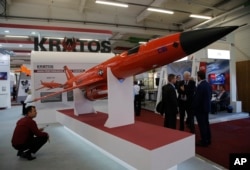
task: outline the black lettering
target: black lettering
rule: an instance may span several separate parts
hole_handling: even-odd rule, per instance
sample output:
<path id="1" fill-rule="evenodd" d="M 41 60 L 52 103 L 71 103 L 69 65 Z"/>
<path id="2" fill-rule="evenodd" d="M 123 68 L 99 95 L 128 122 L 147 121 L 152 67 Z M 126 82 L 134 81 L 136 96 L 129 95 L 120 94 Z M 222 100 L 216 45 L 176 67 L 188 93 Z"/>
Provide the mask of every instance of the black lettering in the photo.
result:
<path id="1" fill-rule="evenodd" d="M 35 51 L 39 51 L 39 48 L 37 47 L 40 47 L 41 51 L 47 51 L 43 45 L 46 41 L 47 39 L 46 38 L 42 38 L 40 42 L 38 44 L 38 37 L 35 37 L 34 40 L 34 49 Z"/>
<path id="2" fill-rule="evenodd" d="M 102 53 L 110 53 L 111 51 L 111 45 L 109 41 L 102 41 L 101 44 L 102 47 L 101 50 Z"/>
<path id="3" fill-rule="evenodd" d="M 39 50 L 38 45 L 38 37 L 34 37 L 34 51 L 38 51 Z"/>
<path id="4" fill-rule="evenodd" d="M 61 51 L 61 49 L 59 45 L 60 45 L 60 40 L 56 39 L 50 39 L 49 42 L 49 51 L 53 51 L 53 47 L 57 47 L 56 48 L 57 51 Z"/>
<path id="5" fill-rule="evenodd" d="M 80 52 L 84 52 L 84 44 L 88 42 L 89 41 L 83 40 L 78 40 L 80 43 Z"/>
<path id="6" fill-rule="evenodd" d="M 88 44 L 88 50 L 91 52 L 96 52 L 100 51 L 100 43 L 97 41 L 89 41 Z M 94 49 L 93 50 L 93 45 L 96 45 L 96 48 Z"/>
<path id="7" fill-rule="evenodd" d="M 101 42 L 93 40 L 93 41 L 82 40 L 76 39 L 78 40 L 72 39 L 68 39 L 64 42 L 61 43 L 60 40 L 56 39 L 49 39 L 49 51 L 53 51 L 54 47 L 56 48 L 56 51 L 61 51 L 61 44 L 63 48 L 63 51 L 76 51 L 76 41 L 80 43 L 80 52 L 84 52 L 86 51 L 85 47 L 87 43 L 88 47 L 88 51 L 91 52 L 96 52 L 109 53 L 113 50 L 111 50 L 111 45 L 109 41 L 101 41 Z M 38 37 L 34 37 L 34 51 L 47 51 L 47 50 L 44 46 L 44 45 L 47 40 L 46 38 L 42 38 L 40 42 L 38 41 Z"/>

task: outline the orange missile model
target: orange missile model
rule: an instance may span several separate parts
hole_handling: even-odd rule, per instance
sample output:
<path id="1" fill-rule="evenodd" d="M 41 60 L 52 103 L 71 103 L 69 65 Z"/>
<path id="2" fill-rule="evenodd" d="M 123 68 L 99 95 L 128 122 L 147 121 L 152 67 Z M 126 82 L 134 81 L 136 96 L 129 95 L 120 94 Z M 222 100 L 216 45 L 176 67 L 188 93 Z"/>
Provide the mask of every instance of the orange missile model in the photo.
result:
<path id="1" fill-rule="evenodd" d="M 41 83 L 42 87 L 40 87 L 34 90 L 36 90 L 36 91 L 44 88 L 51 89 L 58 88 L 62 88 L 63 86 L 63 84 L 57 83 L 53 81 L 49 82 L 45 82 L 41 81 Z"/>
<path id="2" fill-rule="evenodd" d="M 85 97 L 89 100 L 94 100 L 102 98 L 107 97 L 107 68 L 110 68 L 112 73 L 118 80 L 122 82 L 127 77 L 139 74 L 165 65 L 171 63 L 195 52 L 218 40 L 233 31 L 239 27 L 237 26 L 228 26 L 224 27 L 220 27 L 201 29 L 178 33 L 171 35 L 159 38 L 152 40 L 145 44 L 141 45 L 115 56 L 100 64 L 89 69 L 84 72 L 74 76 L 67 66 L 64 67 L 67 78 L 67 82 L 64 84 L 66 88 L 65 89 L 34 100 L 35 101 L 55 95 L 61 93 L 73 90 L 73 89 L 78 88 L 85 90 Z"/>
<path id="3" fill-rule="evenodd" d="M 27 76 L 31 76 L 31 70 L 26 67 L 27 66 L 21 65 L 20 69 L 14 71 L 17 72 L 18 72 L 26 74 Z"/>

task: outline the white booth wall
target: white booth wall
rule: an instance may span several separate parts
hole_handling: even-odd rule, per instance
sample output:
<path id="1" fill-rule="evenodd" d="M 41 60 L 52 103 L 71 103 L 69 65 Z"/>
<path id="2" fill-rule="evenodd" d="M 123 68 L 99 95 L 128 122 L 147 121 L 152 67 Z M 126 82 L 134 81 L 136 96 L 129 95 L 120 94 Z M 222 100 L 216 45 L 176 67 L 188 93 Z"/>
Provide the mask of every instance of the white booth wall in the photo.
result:
<path id="1" fill-rule="evenodd" d="M 91 53 L 83 52 L 85 53 L 73 52 L 34 52 L 34 50 L 31 54 L 31 71 L 32 69 L 31 78 L 31 88 L 33 100 L 35 98 L 39 98 L 42 92 L 53 92 L 63 90 L 58 88 L 50 89 L 45 88 L 36 91 L 36 89 L 42 86 L 40 81 L 48 82 L 63 83 L 67 82 L 65 72 L 62 72 L 64 65 L 68 65 L 69 69 L 78 70 L 86 70 L 114 56 L 114 54 L 110 53 Z M 39 123 L 51 123 L 56 122 L 55 111 L 63 109 L 73 108 L 73 102 L 68 100 L 68 93 L 63 93 L 61 97 L 62 97 L 61 101 L 59 102 L 54 101 L 50 102 L 44 102 L 38 101 L 34 103 L 38 111 L 38 114 L 35 120 Z M 46 68 L 39 70 L 38 66 L 39 68 L 44 66 L 53 67 L 52 71 L 47 71 L 51 68 Z M 81 74 L 79 73 L 74 73 L 74 75 Z"/>
<path id="2" fill-rule="evenodd" d="M 10 108 L 11 106 L 11 95 L 10 90 L 11 92 L 10 85 L 10 56 L 5 54 L 2 54 L 0 53 L 0 87 L 0 108 Z"/>

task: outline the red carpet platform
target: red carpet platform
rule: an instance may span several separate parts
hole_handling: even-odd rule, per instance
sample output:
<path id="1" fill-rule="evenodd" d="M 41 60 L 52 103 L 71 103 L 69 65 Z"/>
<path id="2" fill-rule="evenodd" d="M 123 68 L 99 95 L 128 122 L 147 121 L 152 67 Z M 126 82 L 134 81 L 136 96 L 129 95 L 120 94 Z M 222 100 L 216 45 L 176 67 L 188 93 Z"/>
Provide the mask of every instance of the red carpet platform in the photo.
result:
<path id="1" fill-rule="evenodd" d="M 128 125 L 114 128 L 108 128 L 104 127 L 105 121 L 107 120 L 108 116 L 107 114 L 99 112 L 95 114 L 88 114 L 77 116 L 74 115 L 73 109 L 68 109 L 70 110 L 60 110 L 58 111 L 62 113 L 75 119 L 85 123 L 99 129 L 109 133 L 126 140 L 145 148 L 150 150 L 158 148 L 164 145 L 169 144 L 178 140 L 179 140 L 192 135 L 189 133 L 181 132 L 179 131 L 166 128 L 138 121 L 135 122 L 135 124 Z"/>
<path id="2" fill-rule="evenodd" d="M 68 109 L 66 110 L 58 110 L 57 118 L 60 123 L 71 129 L 93 143 L 121 159 L 134 167 L 138 169 L 165 169 L 170 168 L 183 161 L 194 156 L 194 136 L 193 134 L 176 130 L 165 128 L 164 127 L 138 121 L 133 124 L 112 128 L 103 127 L 108 117 L 107 114 L 99 112 L 95 114 L 94 113 L 75 116 L 73 109 Z"/>

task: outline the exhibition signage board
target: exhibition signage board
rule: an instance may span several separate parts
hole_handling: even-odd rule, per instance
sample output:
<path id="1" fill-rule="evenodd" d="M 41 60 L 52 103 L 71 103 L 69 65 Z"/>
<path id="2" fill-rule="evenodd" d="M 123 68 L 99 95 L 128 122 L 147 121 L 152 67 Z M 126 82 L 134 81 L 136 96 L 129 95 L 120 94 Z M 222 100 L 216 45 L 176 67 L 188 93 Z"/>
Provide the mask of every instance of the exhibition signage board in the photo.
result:
<path id="1" fill-rule="evenodd" d="M 26 98 L 31 88 L 31 80 L 30 76 L 28 76 L 25 74 L 24 73 L 20 73 L 18 84 L 17 102 L 20 103 L 21 101 L 25 101 Z"/>
<path id="2" fill-rule="evenodd" d="M 64 67 L 66 63 L 34 63 L 33 67 L 35 96 L 38 97 L 42 97 L 51 93 L 53 93 L 64 88 L 63 85 L 67 80 L 67 78 L 63 68 Z M 41 100 L 41 103 L 52 102 L 63 102 L 72 101 L 72 92 L 70 93 L 60 94 Z M 93 66 L 93 64 L 84 63 L 70 63 L 66 65 L 70 68 L 74 75 L 76 75 L 83 72 L 87 69 Z M 52 85 L 57 83 L 62 85 L 58 85 L 58 87 Z M 49 82 L 50 84 L 52 86 L 49 86 Z"/>
<path id="3" fill-rule="evenodd" d="M 0 52 L 0 102 L 0 108 L 10 108 L 11 106 L 11 102 L 10 85 L 10 56 L 5 54 L 1 54 Z"/>

